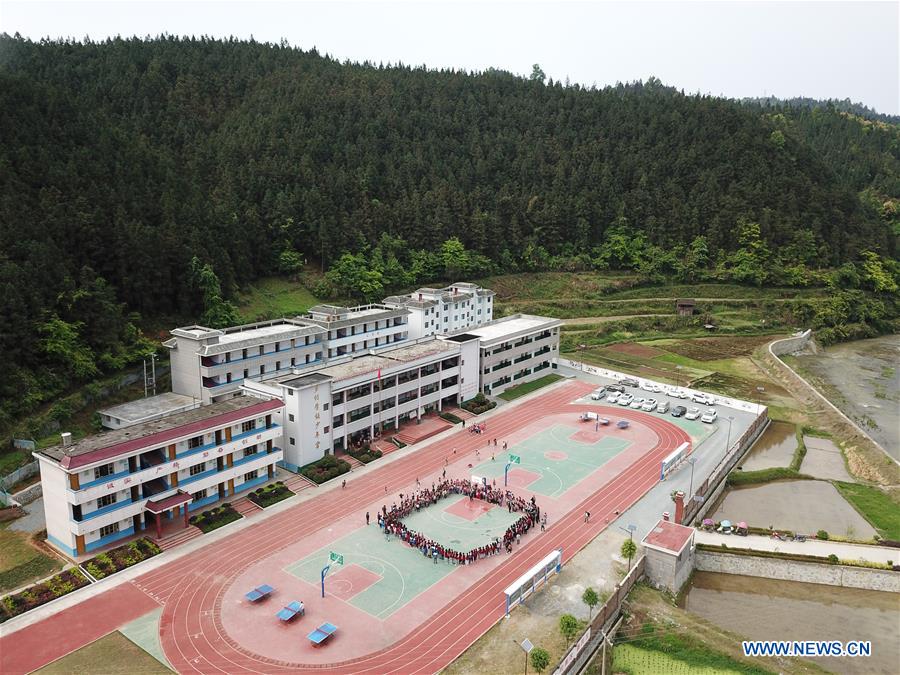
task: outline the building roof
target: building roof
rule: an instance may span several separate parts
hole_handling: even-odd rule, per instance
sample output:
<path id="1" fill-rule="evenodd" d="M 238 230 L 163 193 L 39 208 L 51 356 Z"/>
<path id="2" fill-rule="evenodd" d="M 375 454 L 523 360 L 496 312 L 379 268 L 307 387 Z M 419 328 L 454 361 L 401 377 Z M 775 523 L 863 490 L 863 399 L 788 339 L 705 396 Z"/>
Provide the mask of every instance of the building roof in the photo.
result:
<path id="1" fill-rule="evenodd" d="M 165 392 L 161 394 L 124 403 L 100 410 L 99 414 L 109 416 L 130 424 L 138 423 L 200 406 L 200 401 L 192 397 L 172 392 Z"/>
<path id="2" fill-rule="evenodd" d="M 692 528 L 661 519 L 657 524 L 641 541 L 644 546 L 677 555 L 687 546 L 693 536 L 694 531 Z"/>
<path id="3" fill-rule="evenodd" d="M 478 335 L 473 334 L 469 332 L 464 332 L 466 333 L 457 334 L 444 337 L 442 335 L 441 339 L 458 343 L 462 343 L 467 342 L 472 340 L 476 340 L 480 339 Z"/>
<path id="4" fill-rule="evenodd" d="M 560 319 L 522 314 L 518 314 L 496 320 L 480 326 L 467 328 L 462 332 L 477 336 L 485 343 L 507 339 L 521 333 L 526 333 L 551 328 L 561 324 Z"/>
<path id="5" fill-rule="evenodd" d="M 313 372 L 308 374 L 284 376 L 275 380 L 288 387 L 294 388 L 298 388 L 330 381 L 330 377 L 319 372 Z"/>
<path id="6" fill-rule="evenodd" d="M 467 300 L 475 296 L 482 297 L 490 297 L 496 294 L 492 290 L 480 288 L 477 284 L 469 282 L 457 282 L 441 288 L 429 287 L 422 287 L 407 295 L 399 296 L 389 296 L 383 301 L 388 304 L 419 308 L 426 308 L 436 305 L 438 301 L 445 303 Z"/>
<path id="7" fill-rule="evenodd" d="M 381 304 L 373 304 L 350 308 L 327 305 L 318 305 L 311 308 L 308 316 L 298 317 L 298 319 L 312 325 L 320 326 L 324 328 L 331 329 L 354 325 L 371 320 L 384 320 L 411 314 L 408 310 Z"/>
<path id="8" fill-rule="evenodd" d="M 175 337 L 162 343 L 169 348 L 178 348 L 178 337 L 205 343 L 198 345 L 197 353 L 203 357 L 249 347 L 257 346 L 264 343 L 312 335 L 320 335 L 326 331 L 314 322 L 298 318 L 283 318 L 274 320 L 230 327 L 226 329 L 216 330 L 198 326 L 181 327 L 172 330 L 171 334 Z"/>
<path id="9" fill-rule="evenodd" d="M 239 396 L 229 399 L 133 426 L 86 437 L 67 446 L 59 445 L 39 451 L 45 456 L 59 462 L 62 467 L 70 470 L 107 460 L 145 448 L 163 445 L 175 439 L 195 435 L 213 426 L 225 425 L 283 407 L 283 400 L 275 398 L 264 400 L 248 396 Z"/>
<path id="10" fill-rule="evenodd" d="M 174 494 L 159 500 L 148 500 L 144 508 L 151 513 L 158 514 L 162 513 L 177 506 L 191 502 L 193 498 L 192 495 L 182 490 L 180 490 Z"/>

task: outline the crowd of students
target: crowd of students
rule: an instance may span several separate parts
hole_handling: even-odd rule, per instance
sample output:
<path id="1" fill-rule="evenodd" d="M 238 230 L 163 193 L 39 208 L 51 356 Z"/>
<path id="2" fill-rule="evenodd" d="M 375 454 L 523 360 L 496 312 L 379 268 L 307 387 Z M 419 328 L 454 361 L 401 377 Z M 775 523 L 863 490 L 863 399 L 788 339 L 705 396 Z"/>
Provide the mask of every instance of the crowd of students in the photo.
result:
<path id="1" fill-rule="evenodd" d="M 410 495 L 400 495 L 400 504 L 393 503 L 389 511 L 386 504 L 378 515 L 378 524 L 386 534 L 395 536 L 434 560 L 435 564 L 441 559 L 456 564 L 470 564 L 481 558 L 498 554 L 504 549 L 511 554 L 513 545 L 520 543 L 521 538 L 533 526 L 540 522 L 540 511 L 533 496 L 530 501 L 507 491 L 499 490 L 490 485 L 480 484 L 464 479 L 443 479 L 429 488 L 421 489 Z M 510 512 L 523 512 L 522 516 L 506 530 L 502 538 L 466 552 L 453 550 L 410 529 L 403 522 L 404 518 L 447 497 L 452 494 L 462 494 L 468 496 L 470 500 L 479 499 L 502 507 L 505 502 Z"/>

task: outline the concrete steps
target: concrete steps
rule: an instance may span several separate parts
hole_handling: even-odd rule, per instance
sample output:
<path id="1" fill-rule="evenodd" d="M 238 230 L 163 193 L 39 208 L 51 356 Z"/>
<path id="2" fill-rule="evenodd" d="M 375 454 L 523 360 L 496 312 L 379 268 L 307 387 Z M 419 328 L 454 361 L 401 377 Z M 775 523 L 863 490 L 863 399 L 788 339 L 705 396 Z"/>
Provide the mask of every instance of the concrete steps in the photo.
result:
<path id="1" fill-rule="evenodd" d="M 164 538 L 157 542 L 158 546 L 165 551 L 183 544 L 196 538 L 203 534 L 202 530 L 190 524 L 188 527 Z"/>
<path id="2" fill-rule="evenodd" d="M 255 504 L 246 497 L 242 497 L 230 503 L 232 504 L 230 505 L 244 517 L 251 517 L 256 514 L 262 512 L 262 508 Z"/>
<path id="3" fill-rule="evenodd" d="M 295 494 L 303 490 L 317 487 L 317 484 L 300 474 L 295 474 L 288 478 L 284 482 L 285 486 Z"/>

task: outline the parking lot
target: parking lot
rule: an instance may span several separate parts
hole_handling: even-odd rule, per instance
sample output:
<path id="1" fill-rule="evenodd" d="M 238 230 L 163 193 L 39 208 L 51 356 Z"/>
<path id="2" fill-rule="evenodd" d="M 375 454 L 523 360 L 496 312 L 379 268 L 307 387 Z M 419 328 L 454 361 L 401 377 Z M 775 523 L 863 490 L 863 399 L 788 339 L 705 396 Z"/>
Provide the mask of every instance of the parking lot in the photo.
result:
<path id="1" fill-rule="evenodd" d="M 659 403 L 666 402 L 670 405 L 667 413 L 655 413 L 685 429 L 695 441 L 692 456 L 694 460 L 692 477 L 692 465 L 685 462 L 655 487 L 630 509 L 622 514 L 615 525 L 624 529 L 630 524 L 637 527 L 633 537 L 640 539 L 654 526 L 664 512 L 673 513 L 674 505 L 670 496 L 673 491 L 681 490 L 686 493 L 702 484 L 725 455 L 728 445 L 743 434 L 757 416 L 757 412 L 750 405 L 748 410 L 722 405 L 720 396 L 712 395 L 718 402 L 713 406 L 703 405 L 671 395 L 664 383 L 658 383 L 663 389 L 659 392 L 650 392 L 635 386 L 624 386 L 625 392 L 636 398 L 654 398 Z M 618 384 L 619 380 L 601 375 L 577 368 L 573 368 L 560 364 L 558 370 L 559 374 L 602 386 Z M 686 416 L 672 417 L 671 412 L 675 406 L 696 407 L 703 411 L 711 407 L 716 410 L 716 419 L 710 423 L 702 423 L 700 419 L 688 420 Z M 640 383 L 644 378 L 632 378 Z M 604 405 L 614 405 L 604 399 Z"/>

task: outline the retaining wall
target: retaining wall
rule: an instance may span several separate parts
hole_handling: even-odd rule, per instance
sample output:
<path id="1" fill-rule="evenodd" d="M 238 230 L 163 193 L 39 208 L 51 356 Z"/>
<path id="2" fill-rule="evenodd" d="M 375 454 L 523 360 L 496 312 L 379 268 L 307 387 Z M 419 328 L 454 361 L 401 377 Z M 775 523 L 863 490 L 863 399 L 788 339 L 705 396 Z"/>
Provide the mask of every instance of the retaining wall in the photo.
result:
<path id="1" fill-rule="evenodd" d="M 812 337 L 812 329 L 807 329 L 806 331 L 788 338 L 775 341 L 771 343 L 771 350 L 773 354 L 778 356 L 793 353 L 799 351 L 807 346 Z"/>
<path id="2" fill-rule="evenodd" d="M 38 474 L 40 470 L 38 461 L 35 460 L 4 476 L 0 477 L 0 489 L 7 490 L 17 483 Z"/>
<path id="3" fill-rule="evenodd" d="M 18 504 L 23 505 L 28 504 L 38 499 L 42 496 L 42 483 L 39 482 L 11 495 L 12 497 Z"/>
<path id="4" fill-rule="evenodd" d="M 695 570 L 740 575 L 862 589 L 896 593 L 900 593 L 900 572 L 888 570 L 846 566 L 835 564 L 806 562 L 784 559 L 697 550 L 695 557 Z"/>

